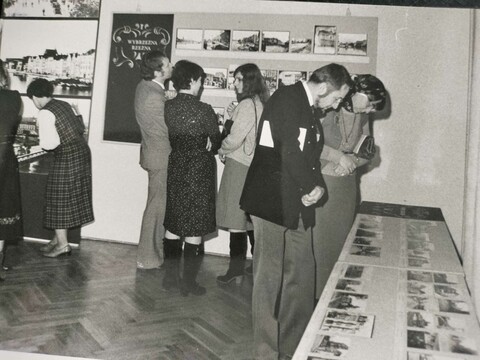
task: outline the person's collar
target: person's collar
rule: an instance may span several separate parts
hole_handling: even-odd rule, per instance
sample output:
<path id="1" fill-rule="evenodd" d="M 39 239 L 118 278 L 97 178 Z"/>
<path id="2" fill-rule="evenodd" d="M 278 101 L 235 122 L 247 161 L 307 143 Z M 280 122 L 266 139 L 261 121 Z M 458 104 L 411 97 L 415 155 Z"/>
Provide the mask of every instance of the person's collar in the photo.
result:
<path id="1" fill-rule="evenodd" d="M 313 106 L 314 104 L 312 95 L 309 88 L 307 84 L 307 81 L 303 80 L 301 80 L 303 86 L 307 95 L 310 106 Z"/>
<path id="2" fill-rule="evenodd" d="M 161 88 L 165 90 L 165 88 L 164 84 L 154 79 L 151 80 L 161 86 Z"/>

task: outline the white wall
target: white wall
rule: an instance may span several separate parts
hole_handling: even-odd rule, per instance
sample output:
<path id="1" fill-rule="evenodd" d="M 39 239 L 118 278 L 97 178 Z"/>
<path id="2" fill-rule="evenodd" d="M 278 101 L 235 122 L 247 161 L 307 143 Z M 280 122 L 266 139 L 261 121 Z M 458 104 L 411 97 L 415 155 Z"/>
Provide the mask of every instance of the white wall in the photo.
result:
<path id="1" fill-rule="evenodd" d="M 344 15 L 378 17 L 377 76 L 382 79 L 390 93 L 392 104 L 390 117 L 374 121 L 374 131 L 377 143 L 380 147 L 381 163 L 362 178 L 362 198 L 367 200 L 441 207 L 455 242 L 461 243 L 468 82 L 470 10 L 336 4 L 235 0 L 212 1 L 184 0 L 168 1 L 148 0 L 102 0 L 91 118 L 90 143 L 93 154 L 94 204 L 96 222 L 83 228 L 83 236 L 137 244 L 142 214 L 145 205 L 147 181 L 146 174 L 138 165 L 139 145 L 111 143 L 102 141 L 109 58 L 112 13 L 163 13 L 194 12 L 207 13 L 236 12 L 240 13 Z M 220 231 L 220 236 L 205 245 L 208 252 L 228 253 L 227 234 Z"/>

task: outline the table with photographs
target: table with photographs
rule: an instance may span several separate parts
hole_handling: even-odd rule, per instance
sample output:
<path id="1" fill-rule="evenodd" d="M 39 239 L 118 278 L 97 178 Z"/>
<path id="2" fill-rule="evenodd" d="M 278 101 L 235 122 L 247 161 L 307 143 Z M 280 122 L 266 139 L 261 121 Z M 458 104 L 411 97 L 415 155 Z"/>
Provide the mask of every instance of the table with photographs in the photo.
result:
<path id="1" fill-rule="evenodd" d="M 324 360 L 328 359 L 365 360 L 461 360 L 480 359 L 480 329 L 460 262 L 440 209 L 391 204 L 363 202 L 338 261 L 335 266 L 294 356 L 294 360 Z"/>

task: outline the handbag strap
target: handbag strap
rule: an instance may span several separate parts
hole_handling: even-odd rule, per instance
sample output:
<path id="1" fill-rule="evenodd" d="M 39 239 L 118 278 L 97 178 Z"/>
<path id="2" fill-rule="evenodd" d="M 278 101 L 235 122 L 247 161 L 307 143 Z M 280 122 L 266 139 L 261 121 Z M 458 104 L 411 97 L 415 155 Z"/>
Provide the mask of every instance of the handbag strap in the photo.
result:
<path id="1" fill-rule="evenodd" d="M 256 140 L 257 134 L 257 113 L 256 104 L 254 96 L 252 96 L 251 99 L 253 103 L 255 114 L 254 132 L 254 136 L 255 140 Z M 250 156 L 252 155 L 255 149 L 256 145 L 256 141 L 255 142 L 254 140 L 254 144 L 250 153 L 247 153 L 246 150 L 246 137 L 243 143 L 243 151 L 245 155 Z"/>

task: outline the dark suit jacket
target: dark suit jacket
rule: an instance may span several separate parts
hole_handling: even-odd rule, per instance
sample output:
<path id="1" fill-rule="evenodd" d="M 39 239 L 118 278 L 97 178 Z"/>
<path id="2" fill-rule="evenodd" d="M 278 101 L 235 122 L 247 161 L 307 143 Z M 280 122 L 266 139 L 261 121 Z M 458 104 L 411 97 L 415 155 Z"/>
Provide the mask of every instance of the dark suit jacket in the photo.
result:
<path id="1" fill-rule="evenodd" d="M 293 85 L 280 88 L 274 93 L 265 106 L 259 125 L 255 154 L 247 175 L 240 203 L 242 209 L 248 213 L 291 229 L 297 229 L 300 215 L 306 228 L 313 226 L 315 222 L 315 205 L 306 208 L 301 202 L 301 198 L 304 194 L 308 194 L 317 185 L 324 186 L 319 159 L 323 144 L 322 128 L 319 119 L 315 117 L 309 104 L 307 95 L 301 81 Z M 261 139 L 265 121 L 269 121 L 273 143 L 273 147 L 262 145 Z M 303 149 L 300 148 L 299 136 L 303 143 Z"/>

